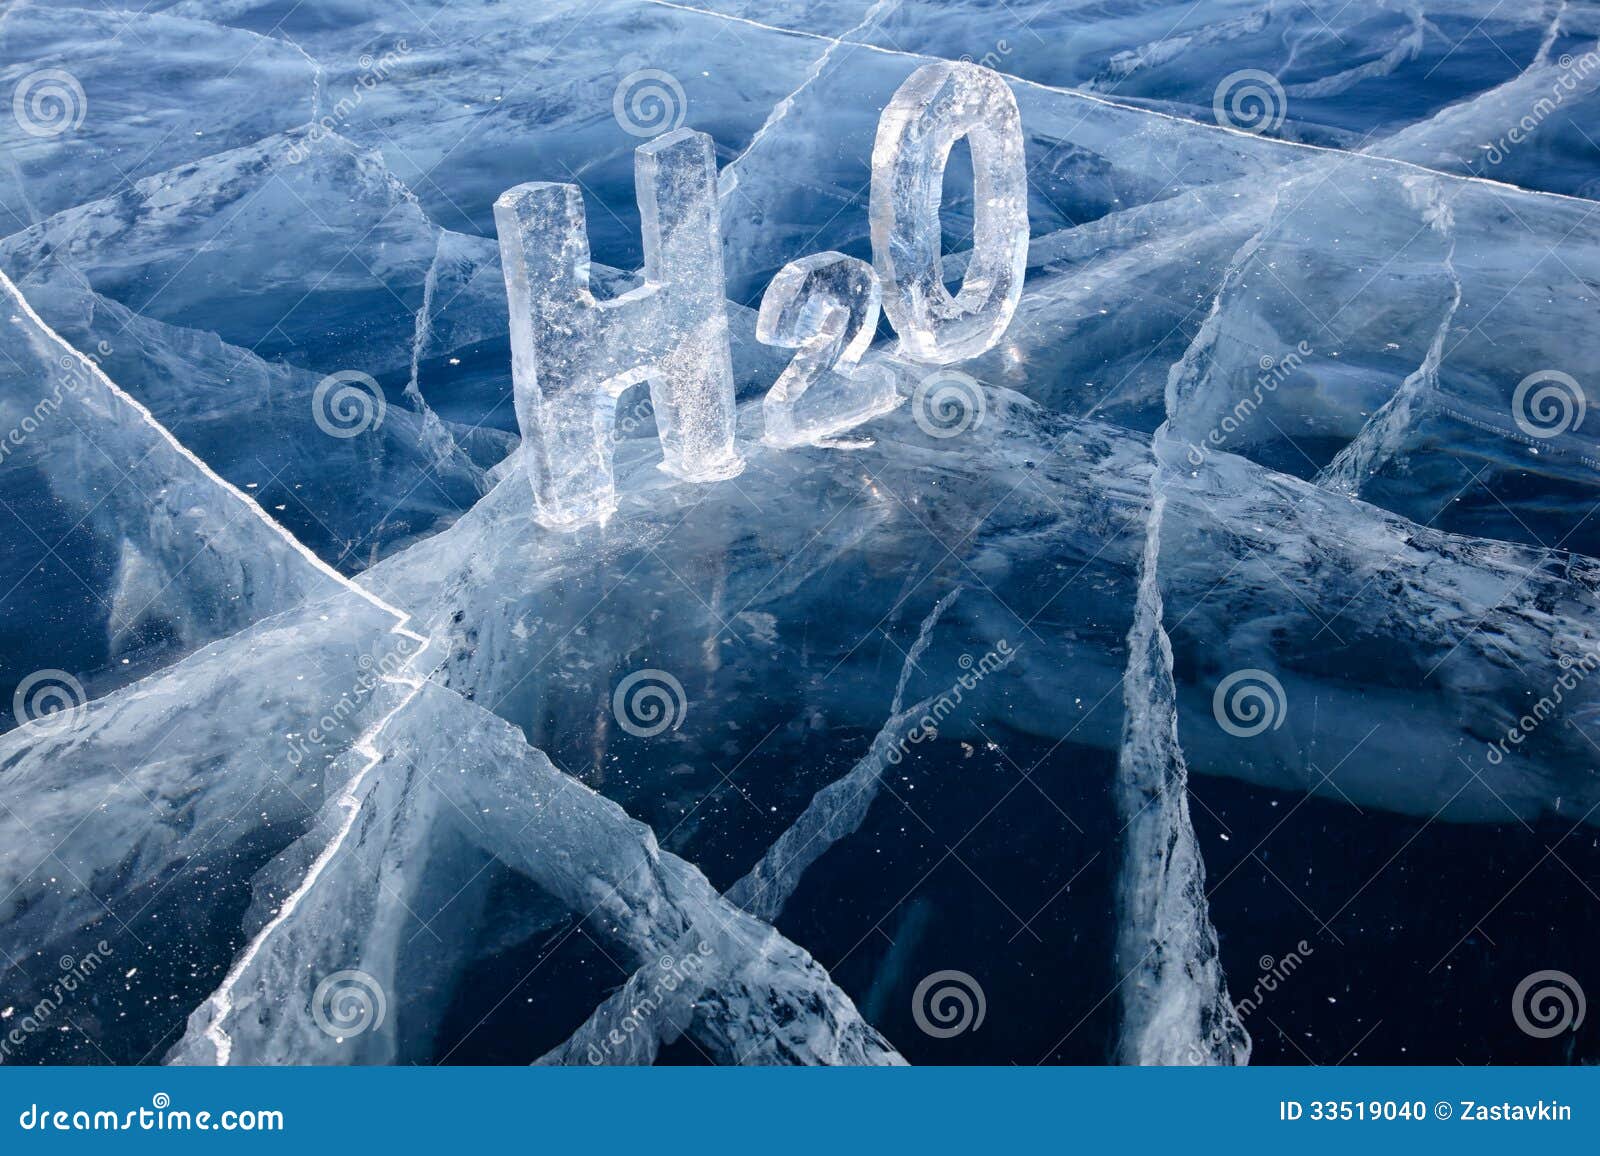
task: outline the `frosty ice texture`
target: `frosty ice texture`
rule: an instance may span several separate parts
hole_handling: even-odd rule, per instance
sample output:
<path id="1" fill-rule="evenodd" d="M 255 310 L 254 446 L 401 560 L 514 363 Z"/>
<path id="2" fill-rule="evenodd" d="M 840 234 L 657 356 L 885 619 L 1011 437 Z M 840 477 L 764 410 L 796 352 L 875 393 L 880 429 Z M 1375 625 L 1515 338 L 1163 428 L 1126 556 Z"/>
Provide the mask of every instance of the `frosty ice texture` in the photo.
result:
<path id="1" fill-rule="evenodd" d="M 879 120 L 873 151 L 870 208 L 873 261 L 884 285 L 884 305 L 900 339 L 903 354 L 926 364 L 947 364 L 977 356 L 996 345 L 1020 302 L 1028 245 L 1027 182 L 1020 115 L 1014 95 L 997 73 L 966 62 L 941 62 L 922 66 L 897 90 Z M 972 254 L 960 292 L 952 296 L 942 281 L 940 211 L 943 174 L 952 146 L 964 136 L 969 141 L 975 185 Z"/>
<path id="2" fill-rule="evenodd" d="M 865 262 L 830 250 L 791 262 L 774 277 L 762 300 L 755 334 L 762 343 L 800 350 L 764 398 L 765 442 L 779 446 L 826 443 L 827 439 L 895 406 L 898 402 L 893 375 L 886 367 L 858 364 L 872 343 L 881 310 L 882 294 L 875 271 Z"/>
<path id="3" fill-rule="evenodd" d="M 667 472 L 695 482 L 736 476 L 744 466 L 734 447 L 734 385 L 726 314 L 714 154 L 710 136 L 680 128 L 636 149 L 635 185 L 643 224 L 645 284 L 610 301 L 597 301 L 589 285 L 589 249 L 581 194 L 577 185 L 549 182 L 520 184 L 498 197 L 494 209 L 509 300 L 515 404 L 524 442 L 523 463 L 533 486 L 538 520 L 546 527 L 568 529 L 609 517 L 616 507 L 611 455 L 616 398 L 630 386 L 648 380 Z"/>

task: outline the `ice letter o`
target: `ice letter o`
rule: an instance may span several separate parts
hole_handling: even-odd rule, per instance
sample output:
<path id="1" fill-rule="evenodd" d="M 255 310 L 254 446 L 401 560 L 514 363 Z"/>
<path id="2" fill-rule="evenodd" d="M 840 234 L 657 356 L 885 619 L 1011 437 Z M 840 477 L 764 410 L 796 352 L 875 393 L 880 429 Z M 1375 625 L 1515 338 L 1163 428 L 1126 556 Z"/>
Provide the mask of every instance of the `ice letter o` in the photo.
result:
<path id="1" fill-rule="evenodd" d="M 635 181 L 643 228 L 645 284 L 610 301 L 597 301 L 589 285 L 590 254 L 580 190 L 570 183 L 538 182 L 515 186 L 496 199 L 494 211 L 508 295 L 515 407 L 523 439 L 522 458 L 534 491 L 537 521 L 553 529 L 569 529 L 608 518 L 616 507 L 612 462 L 616 399 L 627 387 L 648 379 L 666 470 L 694 482 L 733 477 L 744 468 L 734 444 L 736 414 L 717 199 L 717 174 L 710 136 L 681 127 L 636 149 Z"/>
<path id="2" fill-rule="evenodd" d="M 1028 245 L 1027 182 L 1020 114 L 1012 92 L 996 72 L 967 62 L 938 62 L 920 67 L 895 93 L 879 121 L 873 153 L 870 210 L 873 261 L 883 284 L 884 305 L 907 357 L 926 364 L 948 364 L 977 356 L 995 345 L 1008 326 L 1020 300 Z M 942 281 L 940 216 L 942 178 L 951 147 L 964 136 L 968 138 L 973 167 L 975 228 L 970 262 L 960 292 L 952 297 Z"/>

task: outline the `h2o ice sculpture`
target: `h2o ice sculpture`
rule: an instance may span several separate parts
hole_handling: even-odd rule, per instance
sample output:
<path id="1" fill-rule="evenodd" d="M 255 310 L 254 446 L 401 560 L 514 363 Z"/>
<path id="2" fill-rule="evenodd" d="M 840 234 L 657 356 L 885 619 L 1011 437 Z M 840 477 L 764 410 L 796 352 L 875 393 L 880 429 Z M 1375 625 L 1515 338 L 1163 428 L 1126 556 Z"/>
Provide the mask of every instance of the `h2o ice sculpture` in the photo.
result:
<path id="1" fill-rule="evenodd" d="M 642 216 L 645 285 L 604 303 L 593 296 L 589 284 L 590 257 L 581 192 L 575 184 L 538 182 L 515 186 L 497 198 L 494 211 L 508 292 L 515 404 L 523 441 L 523 460 L 533 486 L 537 521 L 561 530 L 608 518 L 616 507 L 612 467 L 612 439 L 617 397 L 630 386 L 648 379 L 666 470 L 691 481 L 733 478 L 744 468 L 734 444 L 735 400 L 726 307 L 714 154 L 710 137 L 682 127 L 636 149 L 636 193 Z"/>
<path id="2" fill-rule="evenodd" d="M 616 507 L 611 452 L 616 398 L 629 386 L 648 379 L 666 470 L 694 482 L 732 478 L 745 466 L 734 445 L 736 415 L 713 153 L 709 136 L 682 127 L 636 149 L 636 189 L 644 227 L 645 285 L 604 303 L 590 292 L 588 246 L 581 195 L 576 185 L 541 181 L 512 187 L 495 202 L 494 210 L 508 292 L 516 409 L 539 522 L 567 530 L 608 518 Z M 938 366 L 975 357 L 998 343 L 1019 305 L 1028 243 L 1027 186 L 1019 108 L 999 74 L 967 62 L 938 62 L 921 67 L 897 90 L 880 120 L 872 157 L 870 212 L 873 264 L 830 251 L 794 261 L 782 268 L 764 295 L 756 330 L 760 342 L 799 350 L 765 400 L 766 442 L 780 446 L 819 444 L 899 404 L 893 374 L 885 367 L 862 367 L 882 308 L 888 312 L 905 358 Z M 944 287 L 939 215 L 943 174 L 951 147 L 968 137 L 973 161 L 976 228 L 963 286 L 954 296 Z"/>

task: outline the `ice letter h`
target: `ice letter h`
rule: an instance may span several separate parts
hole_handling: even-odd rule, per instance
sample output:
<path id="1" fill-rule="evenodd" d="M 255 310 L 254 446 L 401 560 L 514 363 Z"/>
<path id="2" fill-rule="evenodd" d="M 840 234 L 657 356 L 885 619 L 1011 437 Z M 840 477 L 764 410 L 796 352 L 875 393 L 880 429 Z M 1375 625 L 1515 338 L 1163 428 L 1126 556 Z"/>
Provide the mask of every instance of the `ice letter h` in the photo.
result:
<path id="1" fill-rule="evenodd" d="M 635 182 L 643 229 L 645 284 L 610 301 L 598 301 L 589 288 L 590 255 L 580 189 L 569 183 L 539 182 L 517 185 L 497 198 L 494 210 L 509 301 L 515 407 L 523 439 L 522 459 L 533 486 L 537 520 L 554 529 L 574 529 L 590 521 L 605 521 L 616 508 L 611 452 L 617 397 L 630 386 L 648 379 L 666 471 L 692 481 L 732 478 L 744 468 L 734 444 L 736 410 L 724 288 L 715 160 L 710 136 L 681 127 L 636 149 Z"/>

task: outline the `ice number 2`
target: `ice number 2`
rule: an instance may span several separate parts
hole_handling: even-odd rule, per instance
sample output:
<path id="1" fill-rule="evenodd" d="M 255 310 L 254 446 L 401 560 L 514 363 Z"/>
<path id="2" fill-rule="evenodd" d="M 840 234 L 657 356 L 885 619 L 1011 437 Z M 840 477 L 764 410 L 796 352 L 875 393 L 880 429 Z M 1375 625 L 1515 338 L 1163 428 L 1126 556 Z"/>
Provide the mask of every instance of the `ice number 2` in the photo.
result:
<path id="1" fill-rule="evenodd" d="M 881 293 L 875 272 L 868 263 L 836 252 L 823 252 L 789 263 L 775 276 L 762 298 L 755 335 L 761 343 L 799 350 L 764 399 L 764 441 L 780 447 L 828 443 L 828 439 L 899 404 L 893 373 L 883 366 L 860 367 L 859 361 L 871 345 L 881 310 Z"/>

